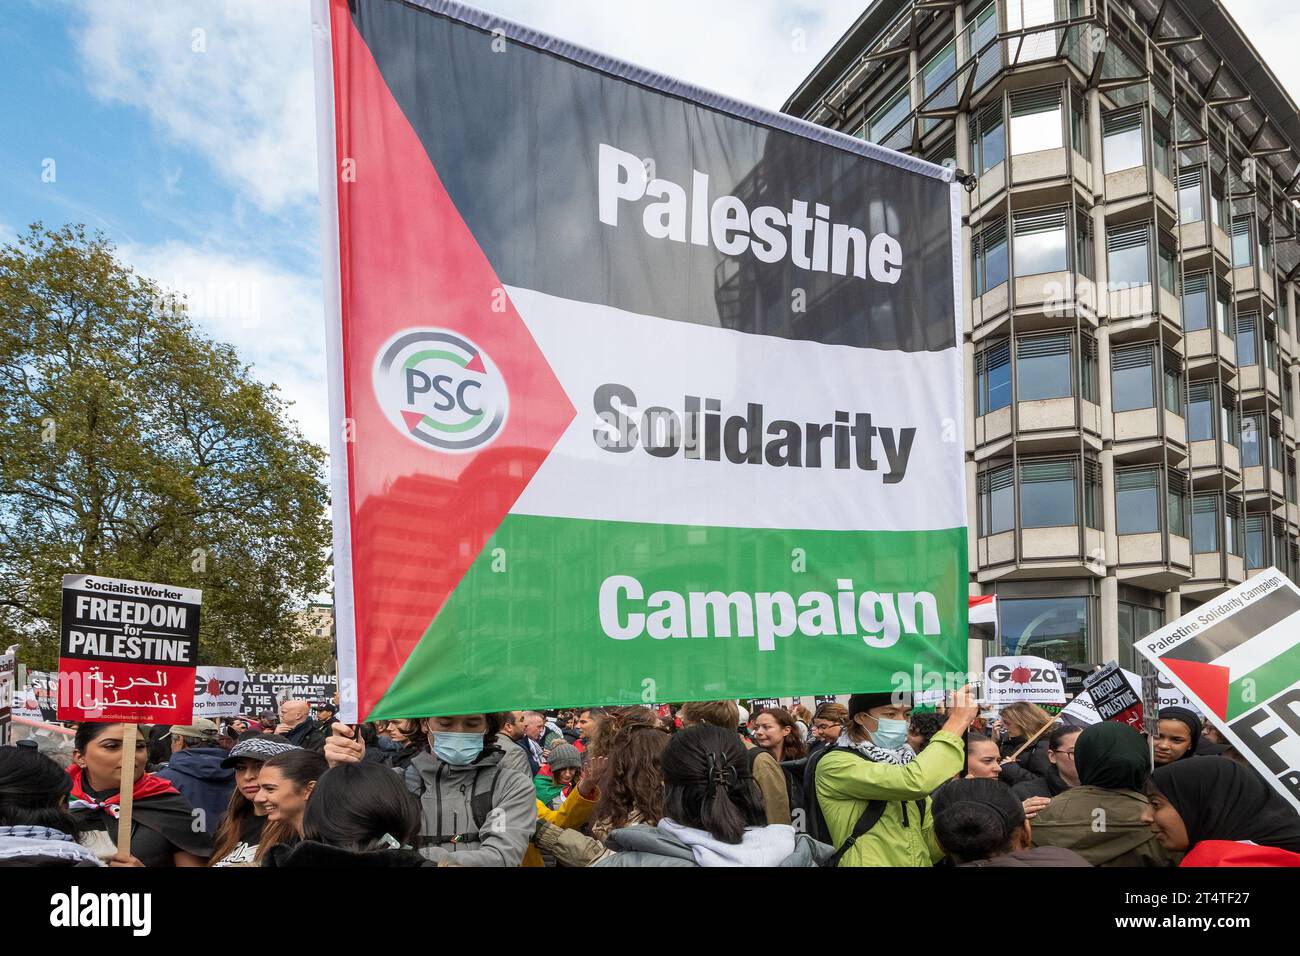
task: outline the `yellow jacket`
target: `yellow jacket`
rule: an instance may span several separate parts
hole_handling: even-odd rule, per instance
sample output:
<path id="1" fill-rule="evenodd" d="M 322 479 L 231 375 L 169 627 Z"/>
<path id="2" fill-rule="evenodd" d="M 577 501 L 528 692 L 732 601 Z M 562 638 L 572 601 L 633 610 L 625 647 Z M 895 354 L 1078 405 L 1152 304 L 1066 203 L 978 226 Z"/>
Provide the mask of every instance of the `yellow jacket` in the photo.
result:
<path id="1" fill-rule="evenodd" d="M 575 786 L 559 809 L 553 810 L 549 808 L 538 799 L 537 804 L 537 814 L 539 819 L 565 829 L 578 829 L 586 824 L 595 808 L 596 800 L 584 798 Z M 545 865 L 543 859 L 531 839 L 521 863 L 522 867 L 540 867 Z"/>

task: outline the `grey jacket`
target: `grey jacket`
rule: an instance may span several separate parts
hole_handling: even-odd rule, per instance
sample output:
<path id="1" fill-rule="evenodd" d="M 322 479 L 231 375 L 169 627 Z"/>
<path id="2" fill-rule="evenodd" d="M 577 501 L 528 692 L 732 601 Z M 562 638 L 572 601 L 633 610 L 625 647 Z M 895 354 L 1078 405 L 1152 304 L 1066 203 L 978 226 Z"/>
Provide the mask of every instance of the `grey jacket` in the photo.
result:
<path id="1" fill-rule="evenodd" d="M 534 775 L 526 754 L 520 744 L 503 735 L 498 735 L 495 746 L 503 751 L 502 765 L 517 770 L 531 781 Z"/>
<path id="2" fill-rule="evenodd" d="M 695 867 L 700 865 L 690 845 L 659 827 L 636 825 L 611 831 L 605 843 L 614 852 L 593 865 L 599 866 L 632 867 Z M 764 865 L 784 867 L 817 867 L 834 853 L 833 848 L 817 841 L 805 834 L 796 834 L 793 852 L 781 859 L 773 859 Z"/>
<path id="3" fill-rule="evenodd" d="M 461 766 L 452 765 L 427 752 L 416 755 L 403 774 L 408 786 L 421 800 L 422 820 L 419 850 L 429 860 L 462 866 L 513 867 L 520 865 L 537 823 L 536 797 L 533 785 L 526 775 L 503 763 L 504 752 L 493 748 L 472 764 Z M 490 795 L 490 807 L 480 828 L 472 810 L 474 794 Z"/>

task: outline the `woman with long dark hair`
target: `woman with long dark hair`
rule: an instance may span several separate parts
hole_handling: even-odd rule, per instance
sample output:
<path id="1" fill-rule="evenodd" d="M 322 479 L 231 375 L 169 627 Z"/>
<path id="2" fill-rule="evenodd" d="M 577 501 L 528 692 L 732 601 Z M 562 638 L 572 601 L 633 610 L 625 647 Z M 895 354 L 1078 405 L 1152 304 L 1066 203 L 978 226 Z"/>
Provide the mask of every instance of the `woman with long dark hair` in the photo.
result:
<path id="1" fill-rule="evenodd" d="M 71 782 L 70 813 L 83 830 L 82 843 L 111 866 L 204 866 L 212 851 L 209 835 L 194 827 L 192 807 L 170 782 L 145 771 L 147 746 L 143 735 L 136 735 L 135 771 L 130 856 L 117 855 L 119 791 L 125 729 L 124 723 L 80 723 L 74 738 L 73 764 L 67 769 Z"/>
<path id="2" fill-rule="evenodd" d="M 254 866 L 258 849 L 267 820 L 266 812 L 255 802 L 259 791 L 259 776 L 264 763 L 272 757 L 297 748 L 285 739 L 274 735 L 263 735 L 244 740 L 236 744 L 221 765 L 235 770 L 235 786 L 213 839 L 215 849 L 208 865 L 217 867 Z"/>
<path id="3" fill-rule="evenodd" d="M 737 735 L 711 725 L 699 724 L 674 734 L 661 756 L 661 769 L 665 787 L 664 814 L 657 826 L 631 826 L 610 832 L 607 843 L 615 852 L 597 865 L 616 866 L 679 865 L 814 866 L 831 855 L 831 848 L 795 831 L 792 826 L 766 823 L 766 813 L 760 793 L 753 781 L 746 752 Z"/>
<path id="4" fill-rule="evenodd" d="M 419 800 L 406 788 L 400 776 L 383 766 L 372 762 L 341 765 L 326 772 L 318 781 L 304 812 L 301 842 L 274 846 L 266 856 L 263 865 L 270 867 L 334 866 L 434 866 L 412 847 L 418 839 L 421 820 Z"/>
<path id="5" fill-rule="evenodd" d="M 72 786 L 69 775 L 55 763 L 35 750 L 24 747 L 0 747 L 0 866 L 96 867 L 102 865 L 96 855 L 76 842 L 81 828 L 67 810 L 66 802 Z"/>
<path id="6" fill-rule="evenodd" d="M 261 767 L 258 778 L 259 791 L 254 801 L 267 819 L 254 860 L 260 864 L 274 846 L 296 842 L 302 837 L 304 814 L 317 783 L 329 767 L 325 758 L 315 751 L 295 747 L 269 758 Z"/>

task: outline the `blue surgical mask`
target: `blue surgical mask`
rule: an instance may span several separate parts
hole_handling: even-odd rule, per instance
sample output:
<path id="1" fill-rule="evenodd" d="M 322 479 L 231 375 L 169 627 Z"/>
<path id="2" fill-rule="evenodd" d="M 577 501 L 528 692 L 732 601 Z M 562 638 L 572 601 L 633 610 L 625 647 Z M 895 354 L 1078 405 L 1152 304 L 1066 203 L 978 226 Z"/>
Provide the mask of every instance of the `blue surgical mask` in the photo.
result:
<path id="1" fill-rule="evenodd" d="M 480 755 L 484 747 L 485 734 L 481 733 L 438 732 L 434 732 L 433 754 L 444 762 L 458 766 L 469 765 Z"/>
<path id="2" fill-rule="evenodd" d="M 877 718 L 878 728 L 870 734 L 875 745 L 884 749 L 891 750 L 899 749 L 907 744 L 907 735 L 909 728 L 909 722 L 904 720 L 897 720 L 885 718 Z"/>

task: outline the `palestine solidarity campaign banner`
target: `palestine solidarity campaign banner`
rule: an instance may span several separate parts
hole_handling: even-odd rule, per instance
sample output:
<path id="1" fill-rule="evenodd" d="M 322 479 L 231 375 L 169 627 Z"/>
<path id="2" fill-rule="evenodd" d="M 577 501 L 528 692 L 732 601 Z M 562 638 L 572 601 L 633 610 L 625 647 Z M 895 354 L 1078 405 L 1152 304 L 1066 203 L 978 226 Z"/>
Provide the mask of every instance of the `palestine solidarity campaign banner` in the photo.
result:
<path id="1" fill-rule="evenodd" d="M 1300 589 L 1276 568 L 1270 568 L 1202 605 L 1133 646 L 1193 701 L 1217 725 L 1235 749 L 1300 810 Z"/>
<path id="2" fill-rule="evenodd" d="M 744 105 L 447 1 L 316 0 L 315 23 L 330 359 L 336 586 L 341 715 L 346 721 L 533 707 L 834 694 L 910 687 L 914 676 L 966 672 L 967 569 L 961 354 L 957 322 L 960 194 L 950 171 L 793 118 Z"/>

